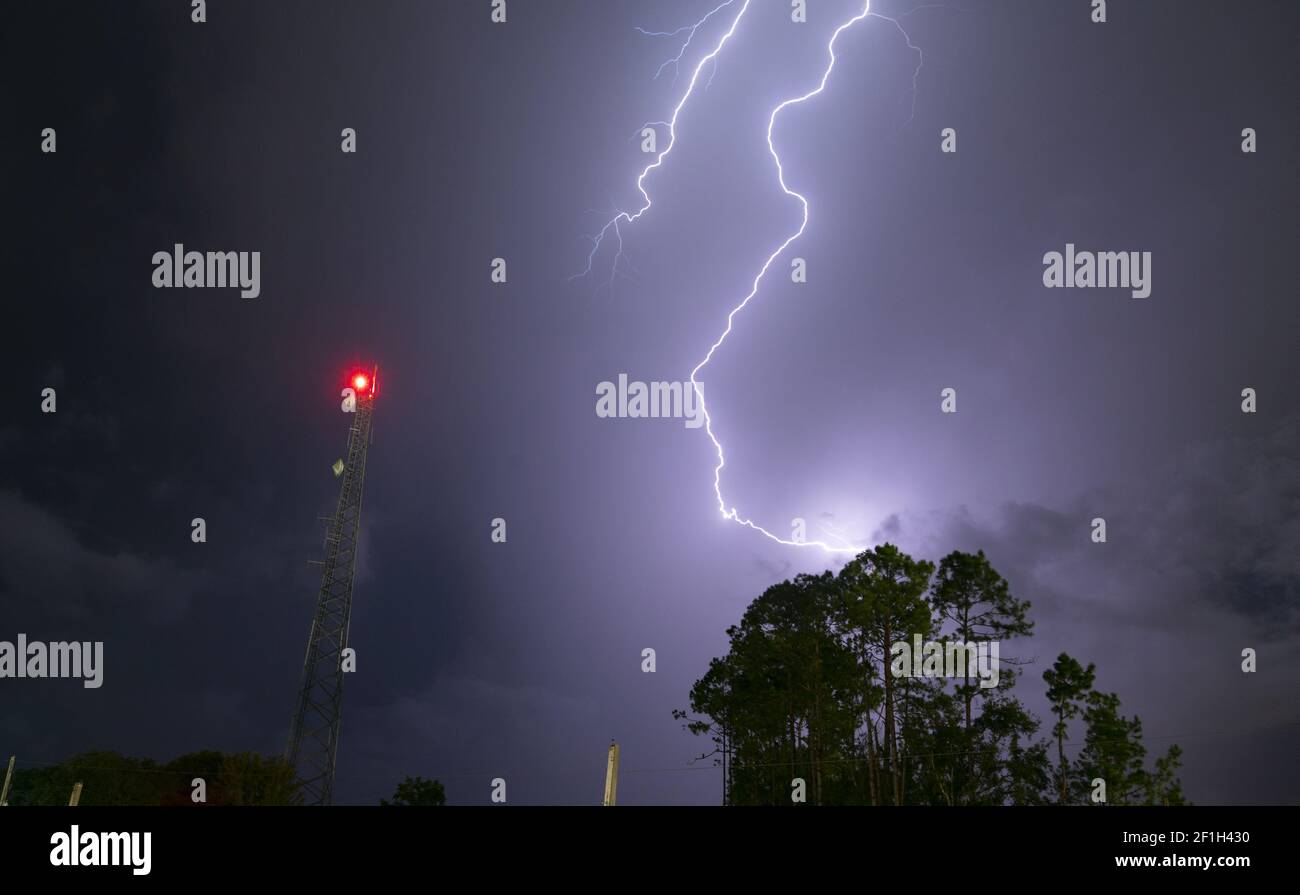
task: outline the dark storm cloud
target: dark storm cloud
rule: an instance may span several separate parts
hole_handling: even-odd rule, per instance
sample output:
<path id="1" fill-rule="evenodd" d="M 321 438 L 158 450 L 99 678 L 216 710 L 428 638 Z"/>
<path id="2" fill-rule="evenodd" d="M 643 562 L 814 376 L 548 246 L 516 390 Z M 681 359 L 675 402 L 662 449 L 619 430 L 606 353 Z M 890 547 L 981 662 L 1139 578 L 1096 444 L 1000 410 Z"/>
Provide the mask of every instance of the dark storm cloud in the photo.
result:
<path id="1" fill-rule="evenodd" d="M 1033 593 L 1038 611 L 1099 624 L 1137 624 L 1178 629 L 1195 622 L 1187 610 L 1196 604 L 1247 619 L 1256 633 L 1269 639 L 1295 639 L 1300 633 L 1300 566 L 1295 551 L 1300 535 L 1300 443 L 1294 421 L 1263 436 L 1199 444 L 1170 457 L 1160 473 L 1076 498 L 1060 508 L 1031 503 L 1006 503 L 985 519 L 962 507 L 947 518 L 897 522 L 887 536 L 905 536 L 907 527 L 929 532 L 932 544 L 984 549 L 1026 593 Z M 1098 516 L 1107 519 L 1107 544 L 1093 544 L 1091 521 Z"/>
<path id="2" fill-rule="evenodd" d="M 126 612 L 154 624 L 173 621 L 186 613 L 196 585 L 195 573 L 176 567 L 167 559 L 138 554 L 100 552 L 81 542 L 75 532 L 49 512 L 13 494 L 0 494 L 0 530 L 6 534 L 0 545 L 0 597 L 6 605 L 27 604 L 49 621 L 103 624 L 107 615 Z"/>

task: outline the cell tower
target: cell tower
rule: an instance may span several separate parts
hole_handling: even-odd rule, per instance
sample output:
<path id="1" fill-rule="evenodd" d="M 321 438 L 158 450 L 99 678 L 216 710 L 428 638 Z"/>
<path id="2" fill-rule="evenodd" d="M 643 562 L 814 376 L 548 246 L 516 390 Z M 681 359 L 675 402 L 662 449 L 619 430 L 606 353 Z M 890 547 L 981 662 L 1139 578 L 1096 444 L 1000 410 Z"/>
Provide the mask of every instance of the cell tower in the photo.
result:
<path id="1" fill-rule="evenodd" d="M 346 460 L 337 462 L 333 468 L 342 481 L 338 505 L 326 535 L 321 587 L 309 636 L 300 689 L 286 753 L 287 762 L 296 767 L 304 805 L 331 805 L 341 718 L 341 705 L 344 675 L 342 655 L 348 644 L 363 488 L 377 382 L 377 368 L 370 373 L 355 372 L 349 384 L 353 394 L 344 398 L 355 407 L 349 432 Z"/>

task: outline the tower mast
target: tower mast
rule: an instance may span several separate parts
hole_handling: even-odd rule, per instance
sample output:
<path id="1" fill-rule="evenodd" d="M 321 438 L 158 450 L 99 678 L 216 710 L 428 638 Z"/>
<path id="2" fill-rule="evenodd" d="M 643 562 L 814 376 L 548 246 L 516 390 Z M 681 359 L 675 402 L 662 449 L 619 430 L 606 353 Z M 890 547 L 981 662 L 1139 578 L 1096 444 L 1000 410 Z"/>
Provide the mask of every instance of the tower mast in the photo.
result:
<path id="1" fill-rule="evenodd" d="M 363 488 L 376 392 L 377 369 L 370 374 L 356 373 L 350 383 L 355 399 L 355 411 L 350 429 L 337 509 L 326 534 L 322 578 L 316 608 L 309 635 L 300 688 L 286 753 L 287 761 L 296 768 L 304 805 L 329 805 L 332 801 L 337 750 L 340 730 L 343 681 L 343 652 L 348 645 Z"/>

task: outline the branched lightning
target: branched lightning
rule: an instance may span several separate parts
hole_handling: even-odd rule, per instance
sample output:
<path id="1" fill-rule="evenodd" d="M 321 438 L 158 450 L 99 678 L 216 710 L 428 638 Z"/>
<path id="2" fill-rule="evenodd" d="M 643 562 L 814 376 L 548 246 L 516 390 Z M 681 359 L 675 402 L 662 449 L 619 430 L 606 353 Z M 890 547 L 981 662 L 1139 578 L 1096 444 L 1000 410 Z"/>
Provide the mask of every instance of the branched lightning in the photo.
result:
<path id="1" fill-rule="evenodd" d="M 680 112 L 693 94 L 701 72 L 705 66 L 714 60 L 733 35 L 750 4 L 751 0 L 726 0 L 693 26 L 677 31 L 690 30 L 687 44 L 701 25 L 717 12 L 738 2 L 742 3 L 740 10 L 712 50 L 698 61 L 692 72 L 689 84 L 674 108 L 672 114 L 667 122 L 669 138 L 667 145 L 641 172 L 636 181 L 638 190 L 643 198 L 643 205 L 634 213 L 620 211 L 605 224 L 599 232 L 590 237 L 593 244 L 584 270 L 569 279 L 578 279 L 591 275 L 595 257 L 608 234 L 612 231 L 619 243 L 613 264 L 611 280 L 617 275 L 619 263 L 625 261 L 620 223 L 632 224 L 651 208 L 653 203 L 644 185 L 647 175 L 661 166 L 676 144 L 676 125 Z"/>
<path id="2" fill-rule="evenodd" d="M 691 43 L 697 31 L 714 15 L 721 10 L 733 4 L 734 0 L 726 0 L 693 25 L 685 26 L 672 32 L 651 32 L 639 27 L 635 29 L 640 33 L 647 36 L 659 36 L 672 37 L 687 31 L 687 36 L 676 55 L 663 62 L 653 77 L 657 80 L 665 69 L 671 65 L 674 69 L 674 83 L 680 70 L 680 63 Z M 716 52 L 713 60 L 716 65 Z"/>
<path id="3" fill-rule="evenodd" d="M 720 513 L 724 518 L 749 528 L 780 544 L 795 547 L 816 547 L 830 553 L 855 554 L 867 548 L 852 544 L 837 532 L 823 528 L 839 545 L 817 540 L 794 540 L 782 538 L 740 514 L 736 506 L 729 507 L 721 492 L 721 474 L 726 464 L 724 449 L 714 432 L 698 374 L 708 364 L 733 330 L 735 318 L 757 294 L 763 280 L 772 265 L 806 230 L 809 220 L 809 204 L 806 196 L 788 187 L 782 162 L 774 143 L 773 133 L 778 118 L 786 108 L 809 101 L 824 91 L 836 64 L 836 43 L 843 32 L 867 18 L 878 18 L 892 23 L 903 36 L 909 49 L 918 55 L 918 63 L 913 75 L 912 110 L 904 126 L 914 118 L 916 85 L 924 61 L 920 48 L 914 45 L 898 19 L 870 12 L 870 0 L 863 0 L 862 11 L 836 27 L 827 45 L 828 62 L 816 87 L 803 94 L 782 101 L 770 112 L 766 137 L 768 150 L 775 164 L 779 184 L 783 192 L 799 202 L 801 210 L 800 225 L 769 255 L 753 279 L 748 293 L 727 315 L 725 328 L 690 374 L 690 380 L 705 420 L 705 429 L 718 457 L 714 472 L 714 490 Z M 595 258 L 611 231 L 617 241 L 611 283 L 621 263 L 625 264 L 621 224 L 633 224 L 654 205 L 644 183 L 651 172 L 661 167 L 676 143 L 678 116 L 694 92 L 701 73 L 710 64 L 716 73 L 716 61 L 723 48 L 735 33 L 751 4 L 751 0 L 725 0 L 697 22 L 671 32 L 652 32 L 636 29 L 650 36 L 688 35 L 677 55 L 664 63 L 656 74 L 656 79 L 668 65 L 678 66 L 692 40 L 707 21 L 722 10 L 740 3 L 739 10 L 712 50 L 701 58 L 692 71 L 688 86 L 676 104 L 668 121 L 649 123 L 667 126 L 669 139 L 666 147 L 641 172 L 636 182 L 644 204 L 634 212 L 619 211 L 591 238 L 593 244 L 585 269 L 571 279 L 586 277 L 591 274 Z"/>

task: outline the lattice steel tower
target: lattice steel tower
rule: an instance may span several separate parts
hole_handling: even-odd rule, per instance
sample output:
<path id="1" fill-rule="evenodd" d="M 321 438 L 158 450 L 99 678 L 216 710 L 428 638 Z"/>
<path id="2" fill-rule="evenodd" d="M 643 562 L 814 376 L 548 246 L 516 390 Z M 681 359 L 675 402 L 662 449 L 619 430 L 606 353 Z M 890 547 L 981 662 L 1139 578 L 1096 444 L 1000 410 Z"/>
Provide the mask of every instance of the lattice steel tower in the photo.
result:
<path id="1" fill-rule="evenodd" d="M 331 805 L 340 726 L 343 683 L 343 652 L 348 643 L 363 489 L 376 390 L 377 371 L 355 374 L 350 384 L 355 396 L 355 411 L 349 432 L 346 460 L 334 468 L 342 480 L 338 505 L 326 535 L 322 579 L 306 652 L 301 684 L 286 753 L 287 760 L 296 768 L 305 805 Z"/>

